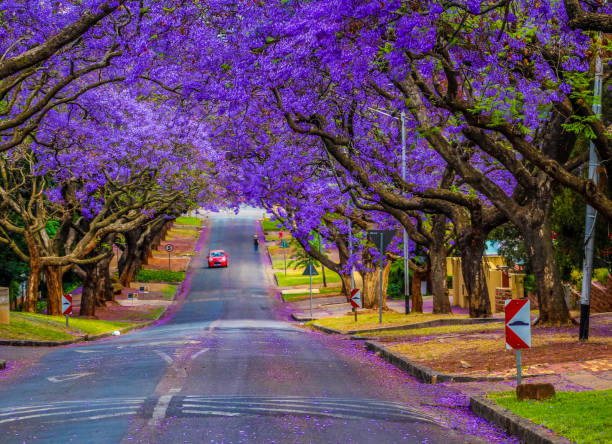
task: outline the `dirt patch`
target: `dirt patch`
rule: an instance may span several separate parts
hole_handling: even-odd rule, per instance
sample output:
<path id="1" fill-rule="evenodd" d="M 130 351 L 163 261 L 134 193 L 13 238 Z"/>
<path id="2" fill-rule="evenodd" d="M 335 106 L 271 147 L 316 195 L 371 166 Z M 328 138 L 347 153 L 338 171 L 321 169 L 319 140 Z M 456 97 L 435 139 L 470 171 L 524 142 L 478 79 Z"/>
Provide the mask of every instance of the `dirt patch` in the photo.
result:
<path id="1" fill-rule="evenodd" d="M 499 329 L 493 331 L 471 332 L 452 334 L 431 335 L 426 337 L 406 337 L 400 342 L 387 343 L 387 348 L 409 359 L 441 372 L 457 374 L 473 374 L 494 375 L 512 372 L 516 367 L 516 357 L 515 350 L 506 350 L 504 330 Z M 545 373 L 546 369 L 558 371 L 572 368 L 581 363 L 596 360 L 607 360 L 612 358 L 612 338 L 609 333 L 609 319 L 600 319 L 602 321 L 592 320 L 593 328 L 588 342 L 579 342 L 577 328 L 533 328 L 532 333 L 532 348 L 522 351 L 522 365 L 529 373 Z"/>

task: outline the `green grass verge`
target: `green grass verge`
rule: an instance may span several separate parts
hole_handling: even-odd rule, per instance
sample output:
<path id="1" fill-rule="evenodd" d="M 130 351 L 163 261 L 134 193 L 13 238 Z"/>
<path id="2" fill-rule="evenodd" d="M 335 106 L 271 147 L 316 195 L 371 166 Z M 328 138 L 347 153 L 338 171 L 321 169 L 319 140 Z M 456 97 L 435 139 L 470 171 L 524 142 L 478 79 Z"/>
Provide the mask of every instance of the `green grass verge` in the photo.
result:
<path id="1" fill-rule="evenodd" d="M 167 300 L 171 300 L 173 299 L 178 287 L 177 285 L 169 284 L 160 289 L 163 298 Z"/>
<path id="2" fill-rule="evenodd" d="M 379 323 L 379 313 L 364 313 L 358 314 L 358 321 L 354 322 L 354 315 L 350 315 L 320 319 L 315 321 L 311 321 L 307 324 L 315 324 L 344 331 L 376 328 L 382 326 L 396 326 L 417 323 L 439 319 L 458 318 L 467 318 L 468 315 L 455 314 L 445 315 L 426 313 L 416 313 L 406 314 L 391 312 L 383 312 L 382 320 L 382 324 Z"/>
<path id="3" fill-rule="evenodd" d="M 279 271 L 275 272 L 278 281 L 279 287 L 287 287 L 303 285 L 309 285 L 309 276 L 302 276 L 303 271 L 302 269 L 296 270 L 291 270 L 287 269 L 287 275 L 286 277 L 284 271 Z M 340 276 L 336 273 L 327 269 L 325 270 L 327 283 L 336 283 L 341 282 Z M 312 277 L 312 284 L 322 284 L 322 277 L 319 266 L 318 270 L 319 274 Z"/>
<path id="4" fill-rule="evenodd" d="M 202 221 L 204 220 L 198 217 L 189 217 L 181 216 L 176 219 L 175 222 L 176 225 L 181 225 L 196 226 L 198 227 L 202 225 Z"/>
<path id="5" fill-rule="evenodd" d="M 387 337 L 401 337 L 424 336 L 431 336 L 445 334 L 476 332 L 482 332 L 494 330 L 501 330 L 503 327 L 503 323 L 493 323 L 489 324 L 463 325 L 457 325 L 433 327 L 405 330 L 389 330 L 373 333 L 359 333 L 355 336 L 374 336 L 382 338 Z"/>
<path id="6" fill-rule="evenodd" d="M 554 431 L 559 434 L 577 443 L 612 443 L 612 389 L 602 391 L 566 392 L 558 392 L 554 398 L 543 401 L 518 401 L 514 392 L 491 393 L 488 397 L 498 404 L 510 410 L 516 414 Z"/>
<path id="7" fill-rule="evenodd" d="M 45 341 L 64 341 L 74 339 L 79 336 L 87 334 L 93 335 L 105 333 L 134 325 L 133 323 L 105 321 L 99 320 L 72 318 L 70 319 L 68 328 L 65 327 L 65 316 L 50 316 L 31 313 L 11 312 L 10 324 L 0 324 L 0 339 L 38 340 Z"/>
<path id="8" fill-rule="evenodd" d="M 280 224 L 276 221 L 274 221 L 266 219 L 261 222 L 263 231 L 279 231 L 280 229 Z"/>
<path id="9" fill-rule="evenodd" d="M 302 300 L 309 299 L 310 295 L 309 291 L 304 292 L 296 294 L 288 294 L 282 296 L 285 302 L 292 302 Z M 315 297 L 319 297 L 322 295 L 326 295 L 341 294 L 343 288 L 339 287 L 324 287 L 319 289 L 319 293 L 312 296 Z"/>
<path id="10" fill-rule="evenodd" d="M 140 282 L 144 283 L 149 282 L 162 282 L 175 283 L 184 281 L 185 276 L 185 272 L 179 271 L 157 270 L 142 269 L 135 275 L 135 282 Z"/>

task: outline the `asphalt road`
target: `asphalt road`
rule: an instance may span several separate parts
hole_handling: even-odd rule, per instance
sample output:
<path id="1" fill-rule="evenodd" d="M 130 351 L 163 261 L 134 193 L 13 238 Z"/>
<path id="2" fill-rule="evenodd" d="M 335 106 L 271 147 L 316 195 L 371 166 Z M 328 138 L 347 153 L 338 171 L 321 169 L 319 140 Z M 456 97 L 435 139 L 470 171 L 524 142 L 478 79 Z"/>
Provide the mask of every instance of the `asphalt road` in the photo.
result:
<path id="1" fill-rule="evenodd" d="M 441 426 L 428 414 L 403 402 L 398 402 L 399 398 L 368 381 L 367 369 L 362 364 L 322 344 L 321 340 L 289 323 L 275 321 L 261 254 L 253 252 L 252 241 L 257 211 L 234 216 L 226 214 L 213 216 L 213 228 L 204 253 L 213 248 L 223 248 L 229 253 L 229 267 L 225 269 L 206 269 L 201 256 L 194 259 L 190 291 L 181 308 L 168 323 L 119 337 L 54 350 L 46 354 L 23 376 L 0 382 L 0 442 L 101 443 L 152 442 L 156 443 L 201 442 L 347 442 L 380 443 L 397 442 L 462 443 L 476 441 Z"/>

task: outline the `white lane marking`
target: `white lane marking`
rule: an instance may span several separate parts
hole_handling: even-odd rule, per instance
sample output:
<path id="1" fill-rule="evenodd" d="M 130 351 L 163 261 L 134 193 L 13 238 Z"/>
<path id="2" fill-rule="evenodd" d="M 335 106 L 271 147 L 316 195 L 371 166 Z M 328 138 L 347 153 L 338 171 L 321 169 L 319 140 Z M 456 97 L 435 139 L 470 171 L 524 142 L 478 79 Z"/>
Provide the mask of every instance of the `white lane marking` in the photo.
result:
<path id="1" fill-rule="evenodd" d="M 171 364 L 173 363 L 173 359 L 167 354 L 163 352 L 155 350 L 157 351 L 154 352 L 168 363 Z"/>
<path id="2" fill-rule="evenodd" d="M 198 410 L 183 410 L 184 413 L 201 414 L 211 415 L 226 416 L 240 416 L 241 414 L 242 413 L 237 413 L 220 411 L 216 411 L 208 410 L 204 411 Z"/>
<path id="3" fill-rule="evenodd" d="M 38 418 L 43 417 L 56 416 L 60 414 L 69 414 L 73 415 L 78 414 L 95 412 L 102 411 L 108 411 L 108 408 L 98 408 L 96 409 L 90 409 L 78 411 L 74 411 L 63 413 L 58 412 L 42 414 L 24 416 L 11 418 L 0 420 L 0 424 L 10 422 L 19 421 L 27 419 Z M 118 410 L 133 409 L 133 405 L 128 407 L 117 407 L 113 408 L 114 410 Z"/>
<path id="4" fill-rule="evenodd" d="M 247 413 L 244 411 L 264 413 L 269 412 L 284 414 L 289 414 L 293 413 L 297 414 L 325 416 L 344 419 L 363 419 L 363 416 L 357 416 L 324 412 L 314 412 L 306 410 L 293 409 L 263 408 L 257 408 L 239 407 L 243 412 L 228 412 L 223 414 L 226 416 L 234 416 Z M 182 410 L 186 412 L 203 415 L 207 414 L 208 410 Z"/>
<path id="5" fill-rule="evenodd" d="M 167 345 L 177 345 L 194 344 L 198 344 L 202 341 L 192 340 L 176 340 L 174 341 L 164 341 L 144 342 L 117 346 L 117 349 L 123 349 L 129 347 L 143 347 Z"/>
<path id="6" fill-rule="evenodd" d="M 203 348 L 191 356 L 192 361 L 193 360 L 195 359 L 200 355 L 210 350 L 209 348 Z"/>
<path id="7" fill-rule="evenodd" d="M 1 408 L 0 412 L 12 413 L 18 411 L 31 409 L 36 408 L 52 408 L 56 406 L 60 407 L 63 405 L 70 407 L 70 404 L 96 404 L 119 403 L 125 404 L 143 402 L 146 398 L 108 398 L 104 399 L 83 401 L 79 400 L 67 401 L 59 401 L 51 403 L 45 404 L 41 404 L 31 405 L 16 407 L 9 407 Z"/>
<path id="8" fill-rule="evenodd" d="M 75 352 L 80 353 L 88 354 L 91 353 L 98 353 L 101 351 L 93 350 L 74 350 Z"/>
<path id="9" fill-rule="evenodd" d="M 84 417 L 80 418 L 64 419 L 57 421 L 48 421 L 45 423 L 69 422 L 80 421 L 91 420 L 95 420 L 113 417 L 122 416 L 130 414 L 136 414 L 139 412 L 136 410 L 132 411 L 129 411 L 111 414 L 98 415 L 94 416 Z"/>
<path id="10" fill-rule="evenodd" d="M 156 405 L 153 411 L 152 416 L 148 423 L 150 425 L 156 425 L 160 419 L 164 418 L 168 407 L 174 393 L 180 392 L 181 388 L 173 388 L 169 390 L 169 394 L 160 396 Z"/>
<path id="11" fill-rule="evenodd" d="M 61 375 L 51 377 L 47 377 L 47 378 L 50 382 L 57 383 L 78 379 L 92 374 L 94 374 L 90 372 L 84 372 L 80 373 L 77 373 Z"/>
<path id="12" fill-rule="evenodd" d="M 21 408 L 14 411 L 4 413 L 0 413 L 0 417 L 20 415 L 26 413 L 33 413 L 39 411 L 47 411 L 67 409 L 72 409 L 69 411 L 76 411 L 78 414 L 78 410 L 72 410 L 76 407 L 68 405 L 61 406 L 34 406 L 30 408 Z M 142 400 L 140 401 L 123 402 L 123 404 L 139 404 L 143 402 Z M 115 407 L 110 403 L 105 407 L 110 410 L 120 407 Z M 106 404 L 98 404 L 94 407 L 101 407 Z"/>

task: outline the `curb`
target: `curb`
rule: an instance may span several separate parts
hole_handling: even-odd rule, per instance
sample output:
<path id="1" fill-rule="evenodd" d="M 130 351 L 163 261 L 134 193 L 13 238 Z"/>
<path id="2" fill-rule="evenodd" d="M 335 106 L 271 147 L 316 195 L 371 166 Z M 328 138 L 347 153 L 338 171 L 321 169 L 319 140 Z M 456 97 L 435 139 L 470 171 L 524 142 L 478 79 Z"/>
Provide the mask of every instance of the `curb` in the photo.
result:
<path id="1" fill-rule="evenodd" d="M 343 331 L 314 324 L 312 326 L 321 331 L 332 334 L 347 334 L 351 335 L 361 333 L 372 333 L 381 331 L 398 330 L 405 330 L 416 329 L 439 326 L 460 325 L 469 325 L 480 324 L 497 323 L 495 322 L 503 323 L 505 319 L 499 318 L 482 318 L 464 319 L 461 318 L 457 319 L 442 319 L 404 325 L 394 326 L 380 327 L 369 329 Z"/>
<path id="2" fill-rule="evenodd" d="M 499 425 L 508 433 L 518 436 L 522 442 L 529 444 L 566 444 L 572 441 L 555 434 L 544 427 L 530 421 L 517 415 L 505 408 L 482 396 L 470 396 L 470 410 L 475 414 L 483 418 L 489 422 Z"/>
<path id="3" fill-rule="evenodd" d="M 438 372 L 426 366 L 414 362 L 408 359 L 395 354 L 387 349 L 382 344 L 375 342 L 365 341 L 365 348 L 369 351 L 375 352 L 379 356 L 386 361 L 415 377 L 425 383 L 432 384 L 447 382 L 463 382 L 486 381 L 500 381 L 514 379 L 516 377 L 506 377 L 500 376 L 496 377 L 459 375 L 453 374 L 449 374 Z M 528 377 L 533 377 L 538 375 Z"/>
<path id="4" fill-rule="evenodd" d="M 316 318 L 304 317 L 296 316 L 293 312 L 291 315 L 291 318 L 298 322 L 307 322 L 311 321 L 316 320 Z"/>

